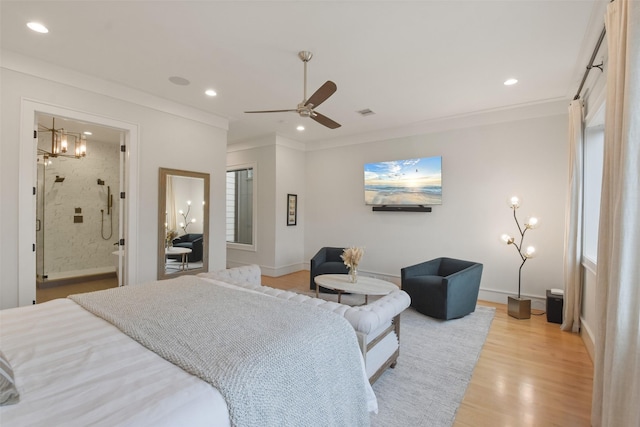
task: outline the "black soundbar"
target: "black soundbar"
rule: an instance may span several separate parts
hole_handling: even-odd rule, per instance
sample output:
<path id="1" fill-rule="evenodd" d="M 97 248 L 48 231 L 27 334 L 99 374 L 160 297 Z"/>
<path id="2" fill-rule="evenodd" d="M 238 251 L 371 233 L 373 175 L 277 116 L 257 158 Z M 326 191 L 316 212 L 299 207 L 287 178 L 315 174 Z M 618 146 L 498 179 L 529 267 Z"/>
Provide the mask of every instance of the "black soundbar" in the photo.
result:
<path id="1" fill-rule="evenodd" d="M 433 208 L 426 206 L 421 205 L 415 206 L 393 206 L 384 205 L 380 206 L 373 206 L 372 211 L 400 212 L 431 212 Z"/>

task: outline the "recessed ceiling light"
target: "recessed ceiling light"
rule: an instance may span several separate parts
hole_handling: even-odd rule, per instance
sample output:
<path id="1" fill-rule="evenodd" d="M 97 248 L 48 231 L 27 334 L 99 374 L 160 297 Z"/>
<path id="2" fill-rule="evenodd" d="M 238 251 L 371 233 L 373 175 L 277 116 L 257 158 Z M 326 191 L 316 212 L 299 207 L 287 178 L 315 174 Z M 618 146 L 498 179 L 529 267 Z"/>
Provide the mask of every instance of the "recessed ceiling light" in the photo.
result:
<path id="1" fill-rule="evenodd" d="M 208 96 L 213 97 L 217 95 L 216 91 L 212 89 L 209 89 L 205 91 L 205 94 Z"/>
<path id="2" fill-rule="evenodd" d="M 177 85 L 185 86 L 190 84 L 190 81 L 185 78 L 177 76 L 171 76 L 173 77 L 169 77 L 169 81 Z"/>
<path id="3" fill-rule="evenodd" d="M 518 81 L 518 80 L 514 78 L 509 78 L 511 79 L 507 79 L 504 83 L 504 85 L 509 86 L 516 84 Z"/>
<path id="4" fill-rule="evenodd" d="M 27 23 L 27 25 L 30 29 L 36 32 L 41 33 L 48 33 L 49 31 L 44 25 L 37 22 L 31 22 Z"/>
<path id="5" fill-rule="evenodd" d="M 298 125 L 296 129 L 299 131 L 304 131 L 305 129 L 305 127 L 301 125 Z"/>
<path id="6" fill-rule="evenodd" d="M 84 131 L 83 133 L 84 135 L 88 135 L 88 136 L 92 135 L 92 132 L 88 131 Z"/>

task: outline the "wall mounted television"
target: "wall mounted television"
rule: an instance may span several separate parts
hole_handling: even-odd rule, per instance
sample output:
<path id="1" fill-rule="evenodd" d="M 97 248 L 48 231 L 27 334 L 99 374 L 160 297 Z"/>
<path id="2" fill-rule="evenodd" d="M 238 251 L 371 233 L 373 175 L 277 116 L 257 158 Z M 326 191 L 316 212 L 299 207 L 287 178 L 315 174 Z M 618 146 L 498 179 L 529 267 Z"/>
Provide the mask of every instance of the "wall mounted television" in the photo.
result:
<path id="1" fill-rule="evenodd" d="M 364 165 L 364 188 L 366 205 L 379 206 L 411 206 L 442 205 L 442 156 L 369 163 Z"/>

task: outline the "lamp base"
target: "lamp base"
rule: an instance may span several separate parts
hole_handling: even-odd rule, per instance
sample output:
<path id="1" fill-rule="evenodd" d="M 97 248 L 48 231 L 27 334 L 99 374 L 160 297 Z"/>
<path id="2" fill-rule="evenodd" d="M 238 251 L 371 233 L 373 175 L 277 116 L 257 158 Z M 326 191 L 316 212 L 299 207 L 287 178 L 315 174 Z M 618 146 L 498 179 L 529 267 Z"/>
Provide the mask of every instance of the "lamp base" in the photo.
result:
<path id="1" fill-rule="evenodd" d="M 526 299 L 508 296 L 508 312 L 509 316 L 519 319 L 529 319 L 531 316 L 531 299 Z"/>

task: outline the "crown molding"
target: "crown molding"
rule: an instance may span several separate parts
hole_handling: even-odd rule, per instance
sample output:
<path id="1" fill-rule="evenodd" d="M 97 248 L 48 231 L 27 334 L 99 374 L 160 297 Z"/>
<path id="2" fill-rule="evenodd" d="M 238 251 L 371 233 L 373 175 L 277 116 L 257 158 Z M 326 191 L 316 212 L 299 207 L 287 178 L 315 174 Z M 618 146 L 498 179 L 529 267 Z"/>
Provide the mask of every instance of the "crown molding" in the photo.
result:
<path id="1" fill-rule="evenodd" d="M 62 84 L 124 101 L 212 126 L 228 131 L 230 122 L 225 118 L 190 107 L 141 91 L 84 74 L 74 70 L 59 66 L 11 51 L 0 50 L 0 67 L 5 69 Z"/>
<path id="2" fill-rule="evenodd" d="M 307 151 L 312 151 L 332 148 L 343 146 L 361 144 L 379 141 L 466 128 L 483 126 L 549 116 L 567 115 L 570 99 L 558 98 L 543 101 L 474 112 L 458 115 L 432 119 L 419 122 L 412 125 L 405 126 L 362 134 L 321 141 L 314 141 L 312 145 L 307 145 Z"/>

